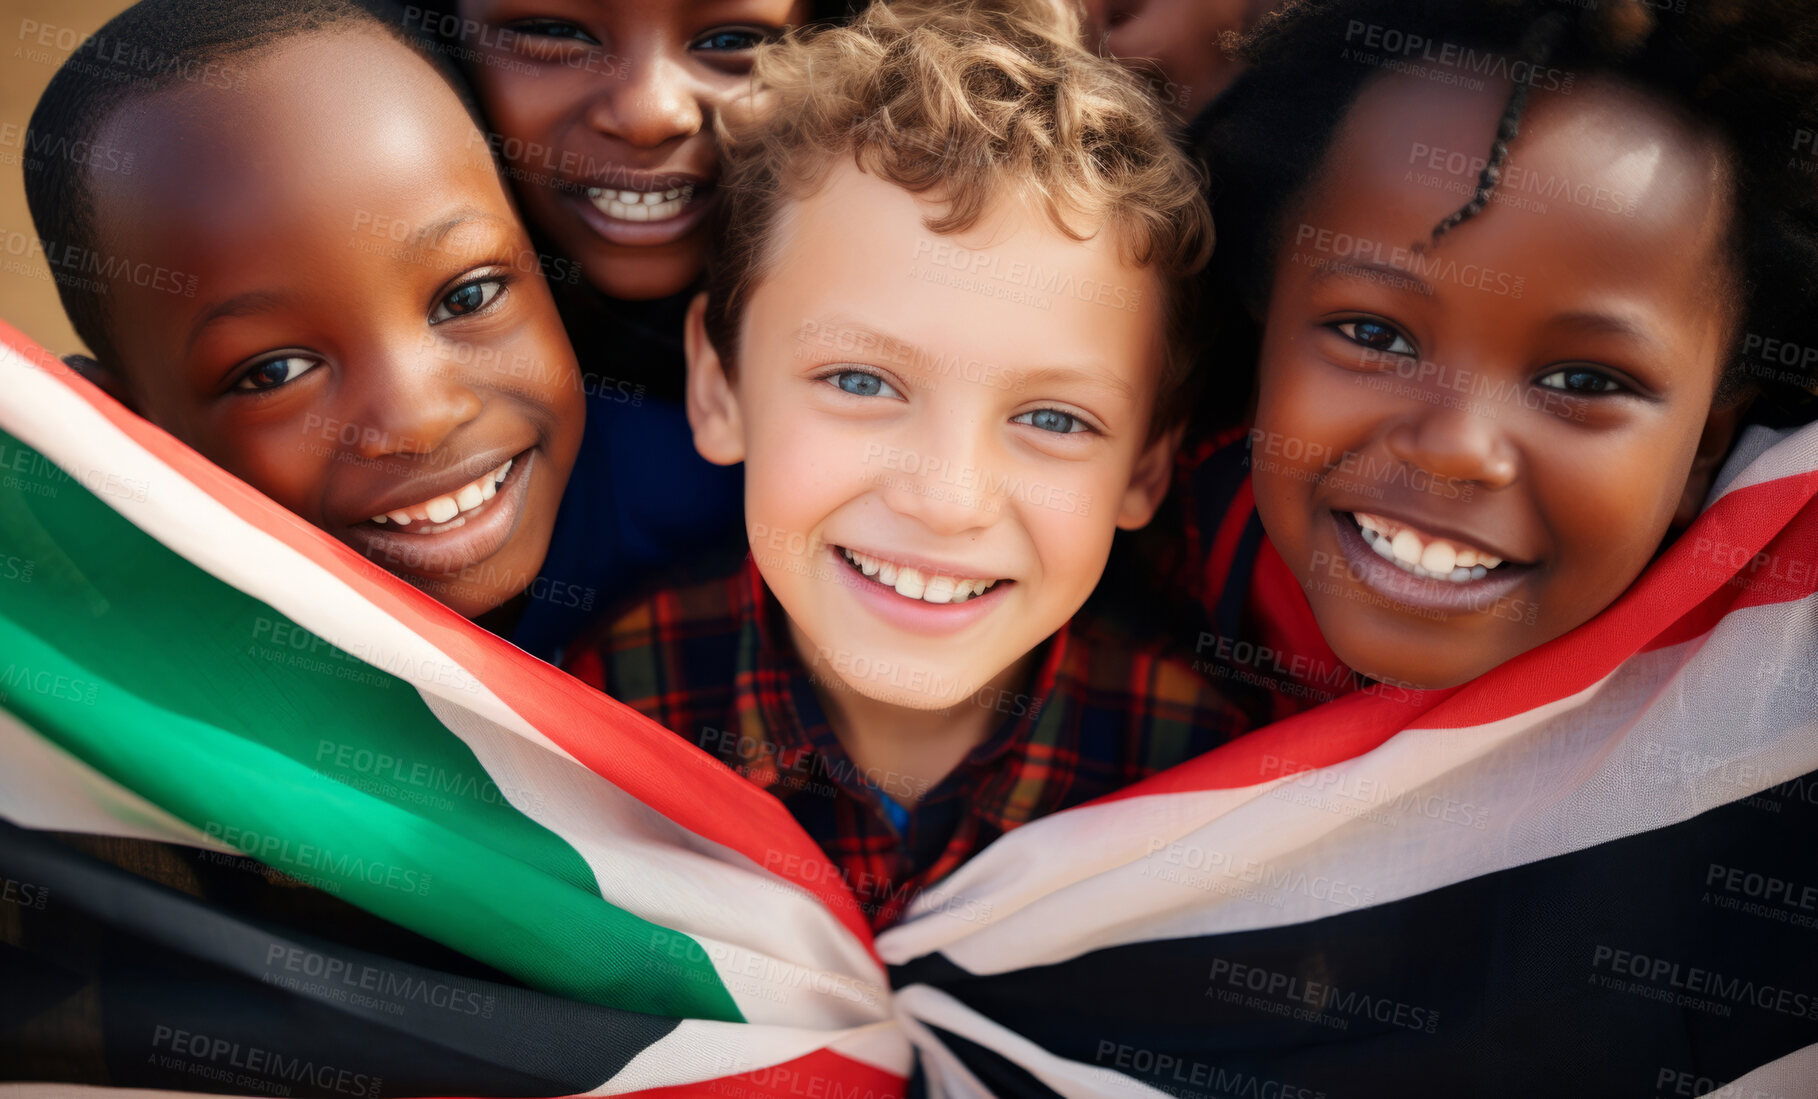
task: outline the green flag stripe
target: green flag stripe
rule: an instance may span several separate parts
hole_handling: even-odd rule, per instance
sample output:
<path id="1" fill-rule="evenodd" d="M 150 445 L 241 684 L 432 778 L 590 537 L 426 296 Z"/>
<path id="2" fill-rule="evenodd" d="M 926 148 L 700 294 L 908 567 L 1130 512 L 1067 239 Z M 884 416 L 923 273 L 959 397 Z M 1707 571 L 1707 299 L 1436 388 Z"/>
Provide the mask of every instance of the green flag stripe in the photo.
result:
<path id="1" fill-rule="evenodd" d="M 742 1017 L 702 950 L 670 950 L 680 936 L 604 902 L 587 862 L 567 842 L 515 808 L 467 746 L 436 719 L 412 685 L 364 662 L 192 565 L 138 530 L 78 483 L 10 436 L 0 433 L 0 541 L 0 704 L 69 753 L 191 824 L 279 869 L 500 968 L 543 990 L 650 1014 L 737 1021 Z M 104 491 L 134 492 L 130 477 Z"/>

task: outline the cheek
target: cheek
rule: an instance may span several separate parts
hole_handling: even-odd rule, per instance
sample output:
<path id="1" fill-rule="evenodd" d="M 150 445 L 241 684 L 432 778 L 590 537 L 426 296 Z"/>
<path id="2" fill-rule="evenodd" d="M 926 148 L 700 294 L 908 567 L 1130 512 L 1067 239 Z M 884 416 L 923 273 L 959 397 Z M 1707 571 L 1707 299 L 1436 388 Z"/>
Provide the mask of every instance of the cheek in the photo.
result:
<path id="1" fill-rule="evenodd" d="M 1054 601 L 1060 616 L 1048 628 L 1055 628 L 1081 606 L 1096 585 L 1108 557 L 1115 530 L 1110 520 L 1118 500 L 1104 494 L 1112 488 L 1109 483 L 1075 487 L 1060 482 L 1028 493 L 1025 500 L 1013 504 L 1040 563 L 1043 597 Z"/>
<path id="2" fill-rule="evenodd" d="M 513 143 L 548 142 L 555 119 L 559 117 L 566 101 L 572 97 L 566 87 L 566 78 L 553 72 L 539 78 L 485 66 L 475 81 L 486 117 L 499 136 Z M 526 154 L 522 149 L 513 148 L 500 151 L 516 154 L 514 159 L 524 159 Z"/>
<path id="3" fill-rule="evenodd" d="M 1612 599 L 1646 567 L 1665 535 L 1684 484 L 1693 442 L 1673 439 L 1656 446 L 1573 448 L 1561 445 L 1549 449 L 1534 475 L 1544 479 L 1547 520 L 1559 542 L 1560 559 L 1571 564 L 1570 576 L 1561 576 L 1575 589 L 1583 588 L 1587 600 Z"/>
<path id="4" fill-rule="evenodd" d="M 215 423 L 201 437 L 189 441 L 199 452 L 315 526 L 326 525 L 320 506 L 327 482 L 331 479 L 339 447 L 334 424 L 327 417 L 299 415 L 282 421 L 250 427 L 240 423 Z"/>
<path id="5" fill-rule="evenodd" d="M 767 403 L 746 400 L 741 410 L 746 433 L 747 524 L 763 523 L 775 529 L 807 536 L 840 506 L 866 489 L 871 471 L 878 466 L 880 445 L 862 429 L 837 427 L 812 415 L 785 415 L 781 409 Z"/>

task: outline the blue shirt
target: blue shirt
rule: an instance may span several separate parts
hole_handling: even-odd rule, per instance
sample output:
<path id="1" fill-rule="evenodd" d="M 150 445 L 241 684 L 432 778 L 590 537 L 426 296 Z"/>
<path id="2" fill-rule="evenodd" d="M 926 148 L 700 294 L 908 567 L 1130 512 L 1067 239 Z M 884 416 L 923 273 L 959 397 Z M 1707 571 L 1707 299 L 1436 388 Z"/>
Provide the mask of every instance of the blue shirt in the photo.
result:
<path id="1" fill-rule="evenodd" d="M 532 585 L 526 607 L 508 639 L 535 656 L 559 664 L 565 646 L 598 616 L 617 605 L 664 567 L 698 555 L 701 548 L 736 535 L 742 528 L 743 466 L 716 467 L 697 454 L 681 403 L 649 396 L 645 386 L 588 376 L 587 422 L 579 455 L 561 504 L 542 573 Z"/>

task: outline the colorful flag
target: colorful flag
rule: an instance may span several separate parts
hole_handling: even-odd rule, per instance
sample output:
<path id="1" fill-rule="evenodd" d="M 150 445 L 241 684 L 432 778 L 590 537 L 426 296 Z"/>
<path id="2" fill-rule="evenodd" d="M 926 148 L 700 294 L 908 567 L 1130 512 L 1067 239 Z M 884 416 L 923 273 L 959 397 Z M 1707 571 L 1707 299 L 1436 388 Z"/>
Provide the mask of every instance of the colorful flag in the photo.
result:
<path id="1" fill-rule="evenodd" d="M 625 1094 L 840 1097 L 927 1095 L 1199 1096 L 1580 1095 L 1818 1095 L 1818 618 L 1818 431 L 1746 436 L 1706 512 L 1615 606 L 1581 629 L 1450 692 L 1374 688 L 1256 733 L 1129 790 L 1016 829 L 914 903 L 904 921 L 874 940 L 836 872 L 780 805 L 684 740 L 462 620 L 129 413 L 14 331 L 0 327 L 0 1050 L 5 1094 L 70 1095 L 74 1085 L 257 1095 L 332 1096 Z"/>

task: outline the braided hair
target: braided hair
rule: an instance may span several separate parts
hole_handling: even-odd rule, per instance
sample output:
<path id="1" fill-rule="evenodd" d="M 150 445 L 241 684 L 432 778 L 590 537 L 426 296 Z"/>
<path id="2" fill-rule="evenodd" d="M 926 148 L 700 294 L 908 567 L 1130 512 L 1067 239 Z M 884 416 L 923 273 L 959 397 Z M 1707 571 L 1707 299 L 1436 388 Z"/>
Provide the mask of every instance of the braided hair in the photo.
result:
<path id="1" fill-rule="evenodd" d="M 1251 65 L 1196 129 L 1198 148 L 1211 174 L 1220 245 L 1210 278 L 1259 316 L 1266 300 L 1284 224 L 1318 171 L 1351 103 L 1382 69 L 1357 56 L 1359 30 L 1389 28 L 1404 37 L 1507 58 L 1513 72 L 1564 71 L 1567 80 L 1602 74 L 1669 101 L 1722 139 L 1734 180 L 1728 245 L 1741 308 L 1719 391 L 1720 399 L 1752 394 L 1750 420 L 1784 425 L 1818 418 L 1818 188 L 1818 0 L 1606 0 L 1590 5 L 1577 0 L 1290 0 L 1244 36 L 1229 36 L 1225 45 Z M 1485 209 L 1498 187 L 1536 80 L 1515 79 L 1473 192 L 1414 248 L 1428 249 Z M 1796 363 L 1748 359 L 1749 349 L 1770 346 L 1801 348 Z"/>

